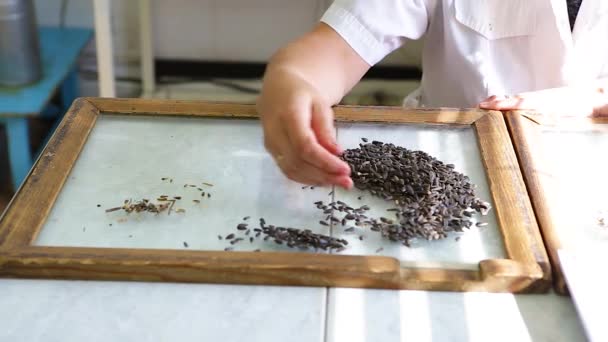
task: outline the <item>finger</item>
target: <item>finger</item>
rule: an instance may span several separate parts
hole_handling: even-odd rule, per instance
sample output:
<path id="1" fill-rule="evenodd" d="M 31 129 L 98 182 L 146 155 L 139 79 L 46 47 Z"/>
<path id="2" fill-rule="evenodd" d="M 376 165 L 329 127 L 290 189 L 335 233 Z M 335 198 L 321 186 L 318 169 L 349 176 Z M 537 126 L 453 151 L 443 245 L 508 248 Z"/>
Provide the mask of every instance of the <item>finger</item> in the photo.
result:
<path id="1" fill-rule="evenodd" d="M 518 96 L 506 98 L 497 98 L 493 100 L 479 103 L 479 108 L 483 109 L 492 110 L 505 110 L 528 109 L 532 109 L 527 107 L 529 106 L 525 98 Z"/>
<path id="2" fill-rule="evenodd" d="M 604 117 L 608 117 L 608 102 L 607 104 L 602 106 L 596 107 L 593 114 L 592 115 Z"/>
<path id="3" fill-rule="evenodd" d="M 286 176 L 290 179 L 301 183 L 313 185 L 337 185 L 348 188 L 352 187 L 352 180 L 348 176 L 332 174 L 327 173 L 310 164 L 298 157 L 297 153 L 294 153 L 284 130 L 280 129 L 272 130 L 272 125 L 266 126 L 271 130 L 272 134 L 267 134 L 264 136 L 272 138 L 265 139 L 265 146 L 272 156 L 276 164 Z"/>
<path id="4" fill-rule="evenodd" d="M 338 155 L 342 153 L 342 149 L 338 146 L 336 138 L 336 132 L 334 124 L 334 113 L 330 106 L 318 102 L 313 104 L 312 113 L 311 126 L 319 143 L 331 153 Z"/>
<path id="5" fill-rule="evenodd" d="M 289 144 L 288 138 L 283 132 L 283 131 L 277 123 L 276 119 L 272 121 L 268 120 L 262 120 L 263 125 L 264 135 L 264 146 L 267 151 L 274 157 L 275 157 L 281 154 L 280 146 L 285 146 Z"/>
<path id="6" fill-rule="evenodd" d="M 303 115 L 294 115 L 285 120 L 285 126 L 287 131 L 287 135 L 294 152 L 302 159 L 328 173 L 340 175 L 346 175 L 350 174 L 350 168 L 346 163 L 320 145 L 314 133 L 310 127 L 311 123 L 310 118 Z"/>
<path id="7" fill-rule="evenodd" d="M 497 99 L 498 98 L 497 95 L 493 95 L 489 97 L 482 101 L 480 102 L 483 103 L 493 101 Z"/>
<path id="8" fill-rule="evenodd" d="M 352 180 L 347 176 L 343 175 L 329 174 L 306 162 L 301 160 L 297 160 L 294 155 L 289 155 L 277 161 L 277 164 L 288 178 L 294 181 L 305 184 L 321 186 L 337 185 L 346 188 L 352 188 Z"/>

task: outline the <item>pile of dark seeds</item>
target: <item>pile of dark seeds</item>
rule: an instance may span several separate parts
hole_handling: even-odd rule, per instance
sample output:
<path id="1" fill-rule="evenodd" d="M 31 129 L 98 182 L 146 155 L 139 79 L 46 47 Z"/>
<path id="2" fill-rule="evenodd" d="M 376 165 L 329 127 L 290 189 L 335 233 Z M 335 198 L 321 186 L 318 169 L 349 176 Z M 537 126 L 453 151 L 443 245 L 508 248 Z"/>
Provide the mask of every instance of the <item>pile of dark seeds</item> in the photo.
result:
<path id="1" fill-rule="evenodd" d="M 266 225 L 265 219 L 261 218 L 259 228 L 249 228 L 248 223 L 241 223 L 237 225 L 236 229 L 245 235 L 245 237 L 237 237 L 236 234 L 232 233 L 223 238 L 228 241 L 233 245 L 248 240 L 251 244 L 256 239 L 261 238 L 265 241 L 272 241 L 277 244 L 286 246 L 292 248 L 297 248 L 305 250 L 309 249 L 320 250 L 327 250 L 339 252 L 345 249 L 348 242 L 345 240 L 321 234 L 314 233 L 308 229 L 302 229 L 286 227 L 279 227 L 272 225 Z M 225 250 L 229 251 L 234 248 L 226 246 Z M 222 240 L 222 236 L 218 236 L 218 239 Z M 247 216 L 244 220 L 248 220 Z"/>
<path id="2" fill-rule="evenodd" d="M 484 202 L 475 196 L 474 186 L 468 177 L 454 170 L 454 165 L 444 163 L 424 152 L 409 150 L 405 148 L 377 141 L 370 143 L 361 143 L 359 148 L 346 150 L 341 158 L 348 163 L 352 171 L 351 176 L 356 187 L 386 200 L 394 201 L 396 207 L 388 210 L 395 212 L 395 219 L 382 217 L 378 219 L 368 218 L 360 212 L 346 206 L 347 216 L 354 219 L 356 223 L 369 225 L 371 230 L 377 231 L 392 241 L 398 241 L 408 246 L 410 241 L 415 238 L 423 238 L 429 240 L 446 238 L 449 231 L 462 232 L 464 228 L 470 228 L 473 224 L 471 218 L 475 211 L 484 215 L 492 208 L 489 203 Z M 321 206 L 324 211 L 328 209 Z"/>

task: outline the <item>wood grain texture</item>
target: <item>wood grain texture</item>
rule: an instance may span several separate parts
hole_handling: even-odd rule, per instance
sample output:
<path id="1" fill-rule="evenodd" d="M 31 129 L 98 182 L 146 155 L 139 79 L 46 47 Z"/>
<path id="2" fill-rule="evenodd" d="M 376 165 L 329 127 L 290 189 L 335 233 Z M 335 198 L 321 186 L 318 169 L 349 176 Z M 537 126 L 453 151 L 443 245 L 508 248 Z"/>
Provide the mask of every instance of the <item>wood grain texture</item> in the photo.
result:
<path id="1" fill-rule="evenodd" d="M 398 107 L 375 107 L 353 106 L 335 106 L 334 111 L 336 120 L 342 122 L 357 122 L 400 123 L 409 123 L 438 125 L 450 125 L 454 126 L 461 125 L 468 126 L 472 124 L 488 112 L 475 109 L 434 108 L 422 108 L 410 109 Z"/>
<path id="2" fill-rule="evenodd" d="M 5 277 L 98 280 L 113 280 L 236 284 L 346 287 L 446 291 L 530 292 L 536 277 L 542 277 L 542 271 L 527 269 L 518 262 L 498 260 L 483 261 L 480 265 L 482 272 L 467 270 L 447 270 L 427 268 L 408 269 L 400 268 L 398 260 L 389 257 L 373 256 L 354 256 L 319 254 L 267 252 L 220 252 L 131 249 L 113 249 L 93 248 L 53 247 L 30 247 L 19 250 L 2 253 L 0 260 L 0 274 Z"/>
<path id="3" fill-rule="evenodd" d="M 501 112 L 491 112 L 474 123 L 478 137 L 479 147 L 487 174 L 490 191 L 494 201 L 494 209 L 509 259 L 516 261 L 528 266 L 536 264 L 544 272 L 544 277 L 535 286 L 550 287 L 551 271 L 550 264 L 527 191 L 508 132 Z"/>
<path id="4" fill-rule="evenodd" d="M 214 102 L 150 99 L 122 99 L 86 98 L 103 113 L 182 116 L 212 116 L 242 118 L 252 118 L 259 117 L 256 110 L 255 105 Z M 395 123 L 441 124 L 460 125 L 470 125 L 487 112 L 476 109 L 457 109 L 449 108 L 427 109 L 408 109 L 397 107 L 335 106 L 334 111 L 336 121 L 378 122 Z"/>
<path id="5" fill-rule="evenodd" d="M 553 189 L 558 188 L 553 184 L 555 180 L 551 177 L 551 171 L 547 169 L 547 163 L 543 161 L 543 154 L 541 144 L 541 126 L 521 113 L 512 112 L 504 114 L 506 118 L 526 184 L 534 209 L 535 213 L 550 260 L 552 268 L 554 289 L 559 294 L 565 295 L 569 293 L 557 252 L 562 245 L 557 233 L 556 227 L 558 214 L 554 211 L 557 206 L 551 204 L 556 197 Z"/>
<path id="6" fill-rule="evenodd" d="M 87 100 L 77 99 L 74 103 L 51 138 L 47 146 L 42 152 L 26 179 L 0 220 L 0 244 L 5 248 L 12 248 L 29 245 L 36 237 L 40 228 L 45 221 L 57 197 L 89 134 L 95 123 L 98 111 Z"/>
<path id="7" fill-rule="evenodd" d="M 499 224 L 510 260 L 487 260 L 480 262 L 478 271 L 428 268 L 402 268 L 397 259 L 377 256 L 353 256 L 299 253 L 266 253 L 194 251 L 143 249 L 53 247 L 30 246 L 48 215 L 98 116 L 107 114 L 142 115 L 210 116 L 256 118 L 255 107 L 250 105 L 206 103 L 187 101 L 112 99 L 78 99 L 68 113 L 10 207 L 0 221 L 0 276 L 43 278 L 199 282 L 316 286 L 330 286 L 459 291 L 520 292 L 544 292 L 549 271 L 545 270 L 546 258 L 536 223 L 504 121 L 500 113 L 475 110 L 406 110 L 395 108 L 338 107 L 335 112 L 338 120 L 432 124 L 459 126 L 474 124 L 495 205 Z"/>
<path id="8" fill-rule="evenodd" d="M 141 115 L 164 116 L 190 116 L 213 117 L 254 118 L 259 118 L 256 110 L 255 105 L 217 102 L 208 102 L 183 100 L 143 99 L 117 98 L 84 98 L 91 103 L 103 114 L 122 114 Z"/>

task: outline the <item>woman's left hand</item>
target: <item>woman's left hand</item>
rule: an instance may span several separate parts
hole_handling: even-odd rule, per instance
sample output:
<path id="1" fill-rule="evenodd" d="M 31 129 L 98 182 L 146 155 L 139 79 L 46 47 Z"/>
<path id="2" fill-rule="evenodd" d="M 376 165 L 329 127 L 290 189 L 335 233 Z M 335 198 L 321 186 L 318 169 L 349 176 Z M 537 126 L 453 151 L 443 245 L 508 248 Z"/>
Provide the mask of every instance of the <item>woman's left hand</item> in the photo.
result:
<path id="1" fill-rule="evenodd" d="M 527 92 L 512 96 L 496 95 L 490 97 L 486 99 L 479 104 L 479 108 L 490 110 L 534 110 L 544 115 L 567 116 L 571 117 L 582 116 L 608 116 L 608 94 L 604 93 L 604 88 L 578 87 L 563 87 L 531 92 Z"/>

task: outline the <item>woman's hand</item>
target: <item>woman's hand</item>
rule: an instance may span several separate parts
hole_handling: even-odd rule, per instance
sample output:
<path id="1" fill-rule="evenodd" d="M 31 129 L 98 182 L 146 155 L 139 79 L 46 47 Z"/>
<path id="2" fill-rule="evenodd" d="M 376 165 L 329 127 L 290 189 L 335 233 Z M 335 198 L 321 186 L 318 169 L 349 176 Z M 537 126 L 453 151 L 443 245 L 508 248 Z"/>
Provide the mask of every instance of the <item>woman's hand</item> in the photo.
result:
<path id="1" fill-rule="evenodd" d="M 272 57 L 265 73 L 262 92 L 257 103 L 264 129 L 265 146 L 285 175 L 292 180 L 306 184 L 323 185 L 337 185 L 348 189 L 353 186 L 349 165 L 339 158 L 341 150 L 336 141 L 336 130 L 334 126 L 334 116 L 331 106 L 339 101 L 360 79 L 370 67 L 350 46 L 341 36 L 326 24 L 321 23 L 312 31 L 281 49 Z"/>
<path id="2" fill-rule="evenodd" d="M 296 71 L 284 70 L 274 70 L 273 77 L 265 80 L 261 96 L 258 101 L 258 110 L 261 115 L 264 131 L 264 140 L 265 146 L 285 175 L 292 180 L 305 184 L 324 185 L 336 185 L 351 189 L 352 183 L 349 166 L 337 156 L 342 152 L 336 141 L 336 131 L 334 125 L 334 116 L 331 107 L 315 88 L 298 75 Z"/>

